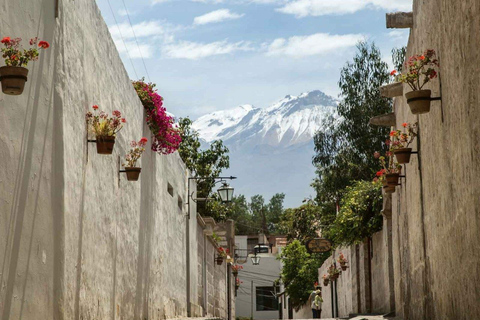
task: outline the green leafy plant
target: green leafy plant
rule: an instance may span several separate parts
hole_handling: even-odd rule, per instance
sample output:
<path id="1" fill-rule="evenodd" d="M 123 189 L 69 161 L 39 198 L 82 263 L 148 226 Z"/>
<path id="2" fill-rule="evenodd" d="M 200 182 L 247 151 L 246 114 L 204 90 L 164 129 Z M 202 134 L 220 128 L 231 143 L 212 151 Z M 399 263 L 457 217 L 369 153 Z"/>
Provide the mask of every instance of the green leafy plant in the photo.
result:
<path id="1" fill-rule="evenodd" d="M 113 110 L 111 118 L 106 113 L 102 111 L 97 115 L 98 106 L 94 104 L 93 108 L 93 112 L 89 111 L 86 115 L 86 119 L 88 124 L 89 131 L 94 134 L 98 137 L 113 137 L 123 128 L 123 124 L 126 122 L 125 118 L 122 118 L 121 112 L 117 110 Z"/>
<path id="2" fill-rule="evenodd" d="M 437 73 L 436 69 L 439 67 L 439 63 L 436 57 L 436 52 L 432 49 L 428 49 L 421 55 L 414 55 L 410 57 L 406 63 L 406 71 L 400 74 L 398 74 L 397 70 L 393 70 L 391 74 L 398 81 L 403 83 L 407 83 L 413 91 L 421 90 L 429 81 L 437 77 Z"/>
<path id="3" fill-rule="evenodd" d="M 27 66 L 29 61 L 34 61 L 38 60 L 39 52 L 38 53 L 37 42 L 39 48 L 46 49 L 51 45 L 46 41 L 38 41 L 37 37 L 31 39 L 29 43 L 31 48 L 27 49 L 23 49 L 20 45 L 22 38 L 15 38 L 5 37 L 0 41 L 5 47 L 1 49 L 2 55 L 5 60 L 6 66 L 23 67 Z"/>

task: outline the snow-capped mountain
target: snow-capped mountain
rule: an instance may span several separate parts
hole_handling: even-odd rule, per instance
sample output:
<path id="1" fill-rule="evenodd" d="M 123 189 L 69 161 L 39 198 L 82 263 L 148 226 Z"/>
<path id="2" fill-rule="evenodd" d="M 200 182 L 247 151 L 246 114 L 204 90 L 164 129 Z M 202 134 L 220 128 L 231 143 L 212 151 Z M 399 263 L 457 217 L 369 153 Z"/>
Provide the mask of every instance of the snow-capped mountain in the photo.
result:
<path id="1" fill-rule="evenodd" d="M 323 120 L 327 116 L 336 112 L 337 100 L 317 90 L 295 96 L 289 95 L 267 108 L 258 108 L 251 105 L 243 105 L 233 109 L 215 112 L 202 116 L 195 121 L 193 126 L 199 133 L 201 138 L 207 143 L 220 139 L 230 148 L 230 168 L 225 174 L 238 176 L 239 180 L 235 181 L 236 192 L 250 196 L 257 194 L 264 195 L 267 201 L 274 194 L 278 192 L 284 192 L 286 196 L 285 204 L 292 207 L 299 206 L 304 198 L 314 194 L 310 187 L 315 171 L 311 161 L 314 154 L 313 139 L 315 132 L 321 128 Z"/>
<path id="2" fill-rule="evenodd" d="M 288 95 L 268 108 L 262 109 L 247 105 L 240 106 L 234 109 L 216 112 L 200 117 L 193 125 L 203 139 L 210 142 L 221 138 L 227 145 L 238 147 L 252 140 L 255 145 L 267 145 L 275 147 L 287 147 L 303 143 L 309 142 L 320 127 L 325 116 L 335 111 L 337 102 L 332 98 L 317 90 L 294 96 Z"/>

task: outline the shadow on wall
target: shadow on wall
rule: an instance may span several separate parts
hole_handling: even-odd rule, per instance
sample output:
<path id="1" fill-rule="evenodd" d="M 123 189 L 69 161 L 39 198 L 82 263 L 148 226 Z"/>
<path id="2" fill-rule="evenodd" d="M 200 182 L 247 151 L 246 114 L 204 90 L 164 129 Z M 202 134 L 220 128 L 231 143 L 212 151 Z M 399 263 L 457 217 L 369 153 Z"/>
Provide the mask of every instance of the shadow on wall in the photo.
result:
<path id="1" fill-rule="evenodd" d="M 19 314 L 20 320 L 23 315 L 26 298 L 32 252 L 36 229 L 40 195 L 42 188 L 42 177 L 47 166 L 45 159 L 47 153 L 51 122 L 53 105 L 52 100 L 54 86 L 52 84 L 45 103 L 40 104 L 43 78 L 39 77 L 30 77 L 31 82 L 28 91 L 20 148 L 18 165 L 14 182 L 13 201 L 11 208 L 8 225 L 1 276 L 1 283 L 6 283 L 5 296 L 3 305 L 2 320 L 10 320 L 15 284 L 18 275 L 23 274 L 24 276 L 21 292 L 15 292 L 15 298 L 21 294 L 21 302 Z M 33 73 L 37 75 L 43 75 L 45 65 L 51 65 L 51 59 L 55 56 L 51 53 L 41 55 L 39 61 L 33 64 L 33 68 L 37 68 Z M 22 241 L 29 241 L 27 258 L 25 262 L 26 270 L 18 270 L 18 264 Z M 41 151 L 38 176 L 35 172 L 34 177 L 38 180 L 36 186 L 32 186 L 32 174 L 35 170 L 33 160 L 37 158 L 34 150 L 41 145 Z M 43 33 L 45 38 L 53 39 L 54 30 L 53 25 L 47 26 Z M 32 211 L 26 218 L 28 202 L 33 189 L 35 192 Z M 39 13 L 38 23 L 38 31 L 46 8 L 50 7 L 45 0 Z M 49 108 L 44 113 L 42 109 L 40 113 L 46 114 L 46 122 L 43 126 L 38 116 L 41 107 Z M 24 233 L 24 228 L 29 222 L 31 226 L 28 233 Z M 40 141 L 36 141 L 36 137 L 42 137 Z"/>

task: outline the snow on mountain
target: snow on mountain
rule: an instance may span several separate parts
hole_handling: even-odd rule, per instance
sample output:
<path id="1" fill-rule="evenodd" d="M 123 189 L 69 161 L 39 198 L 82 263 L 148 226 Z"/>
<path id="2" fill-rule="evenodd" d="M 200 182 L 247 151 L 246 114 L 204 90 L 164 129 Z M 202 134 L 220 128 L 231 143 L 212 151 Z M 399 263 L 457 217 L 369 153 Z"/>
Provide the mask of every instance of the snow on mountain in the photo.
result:
<path id="1" fill-rule="evenodd" d="M 301 143 L 305 143 L 311 140 L 314 134 L 320 127 L 324 118 L 335 111 L 337 102 L 332 98 L 317 90 L 294 96 L 288 95 L 268 108 L 262 109 L 247 105 L 240 106 L 234 109 L 215 112 L 201 117 L 193 123 L 193 127 L 200 133 L 200 137 L 209 142 L 220 139 L 232 147 L 240 147 L 245 144 L 264 145 L 275 147 L 287 147 Z"/>
<path id="2" fill-rule="evenodd" d="M 327 116 L 336 112 L 337 100 L 317 90 L 294 96 L 288 95 L 268 108 L 258 108 L 251 105 L 244 105 L 233 109 L 211 113 L 201 117 L 193 123 L 193 128 L 199 132 L 201 138 L 207 143 L 221 139 L 230 150 L 230 168 L 222 174 L 239 176 L 235 183 L 235 194 L 243 194 L 249 197 L 256 194 L 261 194 L 268 200 L 273 194 L 282 192 L 286 194 L 285 203 L 286 207 L 295 207 L 300 205 L 304 198 L 314 195 L 310 185 L 315 175 L 315 169 L 311 162 L 314 153 L 313 138 L 316 131 L 321 129 L 323 119 Z"/>

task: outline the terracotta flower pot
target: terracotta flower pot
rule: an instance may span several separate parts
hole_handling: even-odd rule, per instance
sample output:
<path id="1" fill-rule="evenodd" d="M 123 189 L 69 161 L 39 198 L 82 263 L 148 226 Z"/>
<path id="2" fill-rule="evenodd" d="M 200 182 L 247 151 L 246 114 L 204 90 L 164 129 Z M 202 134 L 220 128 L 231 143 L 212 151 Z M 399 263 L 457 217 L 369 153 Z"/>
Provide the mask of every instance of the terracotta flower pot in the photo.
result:
<path id="1" fill-rule="evenodd" d="M 421 114 L 428 113 L 430 110 L 431 96 L 431 90 L 419 90 L 415 91 L 412 91 L 405 94 L 406 99 L 407 97 L 407 102 L 413 114 Z"/>
<path id="2" fill-rule="evenodd" d="M 223 263 L 223 258 L 219 257 L 217 257 L 216 260 L 217 265 L 222 265 Z"/>
<path id="3" fill-rule="evenodd" d="M 115 137 L 113 136 L 97 136 L 96 139 L 97 149 L 97 153 L 100 154 L 108 155 L 112 154 L 115 142 Z"/>
<path id="4" fill-rule="evenodd" d="M 388 186 L 393 187 L 391 186 L 396 187 L 394 186 L 398 185 L 399 175 L 399 173 L 388 173 L 390 174 L 386 174 L 386 181 Z"/>
<path id="5" fill-rule="evenodd" d="M 324 279 L 323 282 L 324 286 L 328 286 L 330 280 L 328 279 Z"/>
<path id="6" fill-rule="evenodd" d="M 337 280 L 339 278 L 339 274 L 333 274 L 335 275 L 331 275 L 330 278 L 332 281 Z"/>
<path id="7" fill-rule="evenodd" d="M 232 273 L 234 276 L 235 277 L 239 276 L 238 275 L 238 271 L 232 271 Z"/>
<path id="8" fill-rule="evenodd" d="M 340 266 L 342 270 L 342 271 L 346 271 L 348 267 L 346 264 L 341 264 Z"/>
<path id="9" fill-rule="evenodd" d="M 18 95 L 22 94 L 24 89 L 25 83 L 27 81 L 28 69 L 21 67 L 4 66 L 0 68 L 0 80 L 2 84 L 2 90 L 4 94 L 11 95 Z"/>
<path id="10" fill-rule="evenodd" d="M 391 186 L 385 185 L 384 184 L 383 189 L 386 192 L 384 193 L 390 194 L 395 192 L 395 186 Z"/>
<path id="11" fill-rule="evenodd" d="M 138 181 L 140 173 L 141 173 L 141 168 L 137 167 L 125 167 L 126 174 L 128 182 L 129 181 Z"/>
<path id="12" fill-rule="evenodd" d="M 412 150 L 412 148 L 400 148 L 394 150 L 394 153 L 398 163 L 401 164 L 409 163 L 410 161 L 411 154 Z"/>

